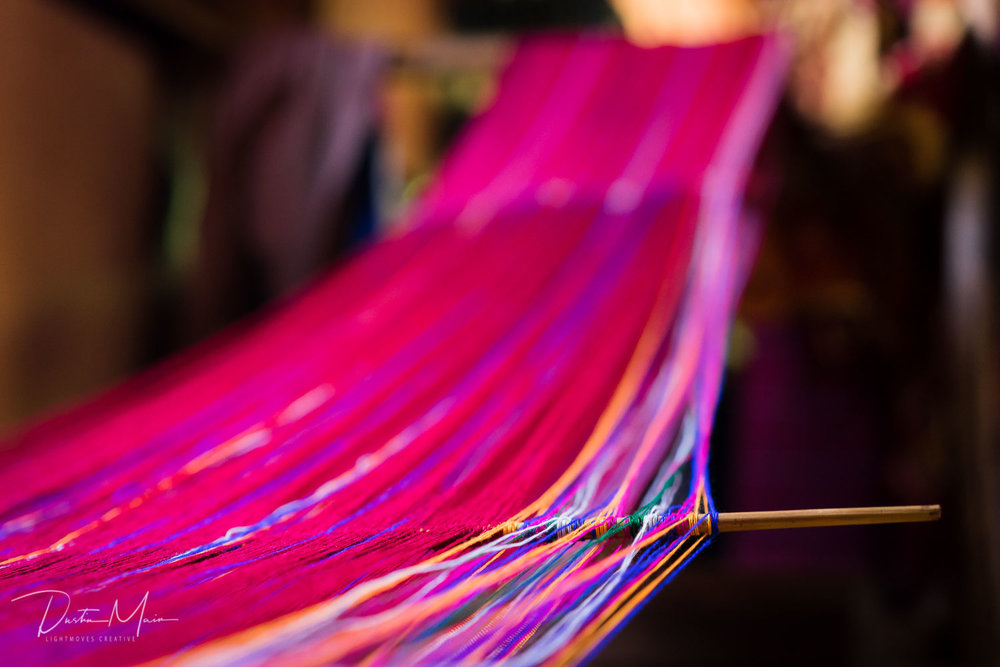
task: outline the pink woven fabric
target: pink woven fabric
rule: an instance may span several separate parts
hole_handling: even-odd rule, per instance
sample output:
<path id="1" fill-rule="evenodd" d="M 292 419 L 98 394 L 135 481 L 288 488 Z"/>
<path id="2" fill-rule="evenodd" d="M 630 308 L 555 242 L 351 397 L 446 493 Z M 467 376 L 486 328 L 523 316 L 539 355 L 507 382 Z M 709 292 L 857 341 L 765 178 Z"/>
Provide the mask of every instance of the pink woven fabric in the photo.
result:
<path id="1" fill-rule="evenodd" d="M 19 434 L 0 464 L 0 577 L 7 600 L 0 601 L 0 639 L 7 664 L 125 664 L 160 658 L 202 664 L 280 664 L 576 661 L 588 654 L 652 591 L 705 543 L 682 519 L 712 509 L 706 478 L 707 443 L 719 385 L 729 319 L 755 247 L 755 233 L 744 224 L 742 188 L 780 87 L 783 59 L 779 42 L 765 37 L 699 49 L 640 49 L 606 36 L 549 36 L 525 39 L 505 72 L 495 104 L 466 129 L 403 234 L 374 244 L 291 301 L 79 408 Z M 129 621 L 68 624 L 81 607 L 106 620 L 116 599 L 124 617 L 147 595 L 145 608 Z"/>

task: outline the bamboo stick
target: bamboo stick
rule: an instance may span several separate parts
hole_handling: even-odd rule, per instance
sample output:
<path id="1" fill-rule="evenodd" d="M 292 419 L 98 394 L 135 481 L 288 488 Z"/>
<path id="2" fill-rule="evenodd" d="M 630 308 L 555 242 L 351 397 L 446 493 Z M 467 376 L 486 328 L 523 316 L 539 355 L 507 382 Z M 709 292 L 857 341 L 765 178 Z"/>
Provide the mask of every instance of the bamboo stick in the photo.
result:
<path id="1" fill-rule="evenodd" d="M 918 506 L 900 506 L 773 511 L 718 513 L 717 518 L 717 529 L 719 533 L 793 528 L 880 524 L 931 521 L 939 519 L 941 512 L 940 505 L 920 505 Z M 695 532 L 702 534 L 711 532 L 710 520 L 701 520 Z"/>

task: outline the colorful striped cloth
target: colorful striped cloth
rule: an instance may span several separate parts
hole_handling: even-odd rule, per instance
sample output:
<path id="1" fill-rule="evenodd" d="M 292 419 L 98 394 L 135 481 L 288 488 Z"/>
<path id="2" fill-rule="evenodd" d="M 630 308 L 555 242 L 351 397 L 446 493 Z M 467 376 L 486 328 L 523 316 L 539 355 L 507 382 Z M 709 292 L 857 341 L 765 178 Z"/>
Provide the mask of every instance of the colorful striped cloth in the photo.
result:
<path id="1" fill-rule="evenodd" d="M 114 665 L 135 663 L 275 665 L 462 663 L 563 664 L 583 660 L 711 538 L 699 530 L 713 511 L 706 475 L 708 438 L 720 385 L 728 325 L 756 246 L 755 227 L 745 209 L 742 190 L 780 89 L 785 50 L 767 36 L 707 48 L 643 50 L 610 36 L 541 36 L 524 39 L 506 70 L 493 106 L 468 126 L 403 232 L 373 245 L 289 303 L 18 437 L 5 451 L 0 469 L 0 642 L 4 664 Z"/>

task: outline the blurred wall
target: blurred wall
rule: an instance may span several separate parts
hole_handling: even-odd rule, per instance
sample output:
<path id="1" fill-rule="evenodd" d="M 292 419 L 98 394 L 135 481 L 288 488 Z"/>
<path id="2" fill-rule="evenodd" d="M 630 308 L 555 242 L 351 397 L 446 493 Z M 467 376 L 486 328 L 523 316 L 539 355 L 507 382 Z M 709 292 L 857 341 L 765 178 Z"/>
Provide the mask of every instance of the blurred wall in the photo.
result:
<path id="1" fill-rule="evenodd" d="M 426 177 L 432 169 L 437 150 L 439 100 L 436 99 L 437 88 L 427 85 L 426 77 L 414 72 L 396 70 L 389 72 L 384 83 L 382 130 L 386 137 L 383 159 L 388 169 L 401 174 L 404 180 Z M 374 41 L 391 52 L 411 44 L 425 43 L 444 34 L 447 28 L 440 0 L 366 0 L 362 3 L 351 0 L 316 0 L 317 22 L 336 37 Z"/>
<path id="2" fill-rule="evenodd" d="M 99 23 L 60 4 L 37 0 L 4 0 L 0 5 L 0 137 L 0 426 L 54 403 L 88 392 L 124 374 L 133 365 L 147 284 L 144 250 L 152 165 L 152 141 L 157 95 L 151 60 L 141 49 Z"/>

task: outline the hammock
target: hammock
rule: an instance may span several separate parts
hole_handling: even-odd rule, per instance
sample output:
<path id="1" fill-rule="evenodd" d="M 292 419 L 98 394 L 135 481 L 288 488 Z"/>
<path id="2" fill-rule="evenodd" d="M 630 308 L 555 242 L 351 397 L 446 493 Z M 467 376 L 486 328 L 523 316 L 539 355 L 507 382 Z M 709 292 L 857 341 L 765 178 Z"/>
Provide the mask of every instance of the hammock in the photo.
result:
<path id="1" fill-rule="evenodd" d="M 523 39 L 502 77 L 496 101 L 463 133 L 402 233 L 374 244 L 288 303 L 76 409 L 16 436 L 0 466 L 0 576 L 8 599 L 0 603 L 0 640 L 6 663 L 118 664 L 163 660 L 174 664 L 277 665 L 450 663 L 566 664 L 585 659 L 710 540 L 704 525 L 714 511 L 706 475 L 709 434 L 720 386 L 728 325 L 756 247 L 757 231 L 742 196 L 753 157 L 780 90 L 784 51 L 773 37 L 758 37 L 714 47 L 639 49 L 611 36 L 542 36 Z"/>

